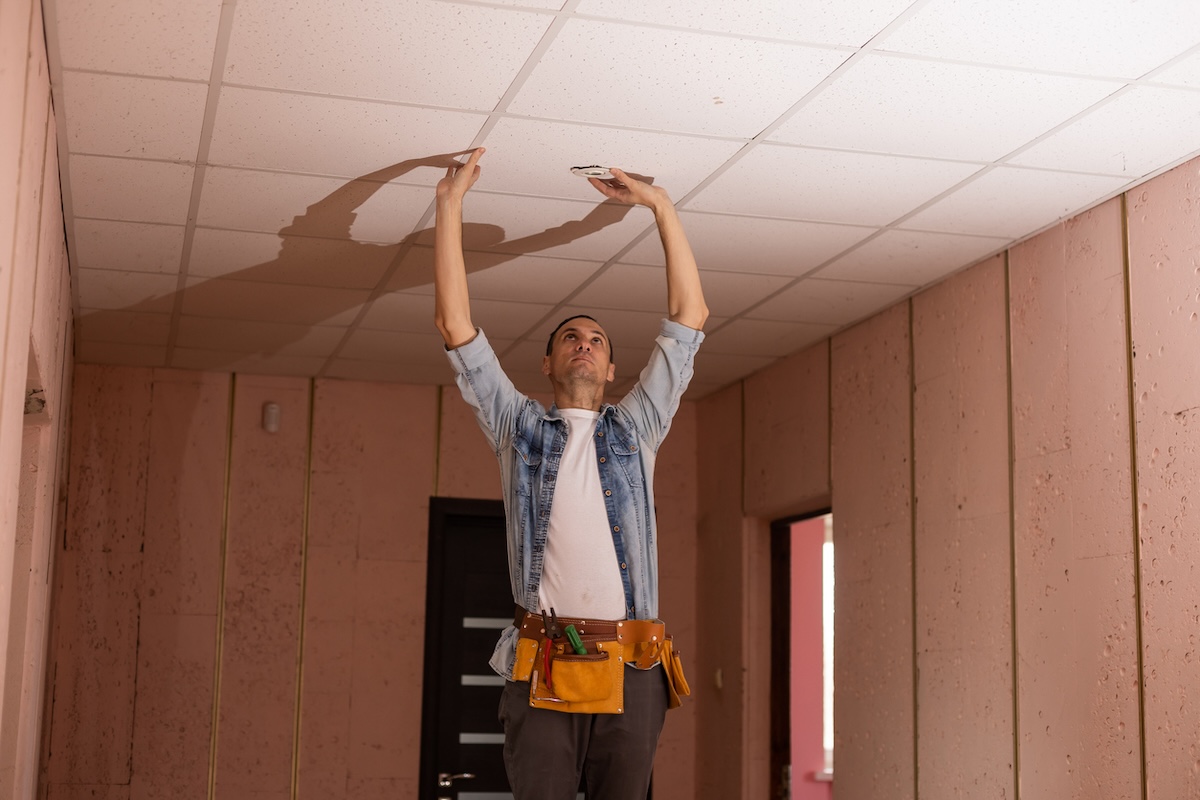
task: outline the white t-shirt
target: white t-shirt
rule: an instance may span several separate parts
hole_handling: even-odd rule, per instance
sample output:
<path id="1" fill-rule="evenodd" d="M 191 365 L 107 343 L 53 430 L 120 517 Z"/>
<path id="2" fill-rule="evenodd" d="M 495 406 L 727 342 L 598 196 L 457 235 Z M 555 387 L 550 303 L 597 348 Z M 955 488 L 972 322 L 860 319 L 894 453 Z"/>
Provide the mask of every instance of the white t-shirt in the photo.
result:
<path id="1" fill-rule="evenodd" d="M 566 446 L 560 462 L 551 509 L 542 580 L 539 589 L 540 611 L 554 609 L 558 616 L 609 620 L 625 618 L 625 597 L 612 534 L 609 529 L 596 455 L 595 430 L 599 412 L 582 409 L 559 409 L 569 427 Z"/>

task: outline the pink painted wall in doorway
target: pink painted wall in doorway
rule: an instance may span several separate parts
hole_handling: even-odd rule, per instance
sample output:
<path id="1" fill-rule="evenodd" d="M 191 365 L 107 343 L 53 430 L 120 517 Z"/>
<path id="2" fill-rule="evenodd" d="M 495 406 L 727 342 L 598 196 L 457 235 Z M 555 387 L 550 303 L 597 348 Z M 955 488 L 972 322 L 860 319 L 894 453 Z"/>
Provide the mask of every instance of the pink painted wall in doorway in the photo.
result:
<path id="1" fill-rule="evenodd" d="M 832 784 L 814 777 L 825 769 L 825 755 L 823 729 L 825 706 L 824 701 L 823 550 L 826 537 L 824 517 L 817 517 L 791 525 L 791 617 L 790 677 L 791 793 L 792 800 L 829 800 L 832 796 Z"/>

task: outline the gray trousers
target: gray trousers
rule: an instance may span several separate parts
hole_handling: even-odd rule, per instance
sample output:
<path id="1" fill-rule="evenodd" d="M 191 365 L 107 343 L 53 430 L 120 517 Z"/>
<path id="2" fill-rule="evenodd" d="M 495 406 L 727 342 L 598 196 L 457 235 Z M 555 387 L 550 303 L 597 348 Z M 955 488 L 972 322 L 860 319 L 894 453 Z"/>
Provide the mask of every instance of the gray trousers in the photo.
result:
<path id="1" fill-rule="evenodd" d="M 506 682 L 498 714 L 505 731 L 504 762 L 515 800 L 575 800 L 583 776 L 586 782 L 588 800 L 643 800 L 647 795 L 655 753 L 667 709 L 667 690 L 662 667 L 643 670 L 626 667 L 624 682 L 624 714 L 576 714 L 533 708 L 529 704 L 530 682 Z"/>

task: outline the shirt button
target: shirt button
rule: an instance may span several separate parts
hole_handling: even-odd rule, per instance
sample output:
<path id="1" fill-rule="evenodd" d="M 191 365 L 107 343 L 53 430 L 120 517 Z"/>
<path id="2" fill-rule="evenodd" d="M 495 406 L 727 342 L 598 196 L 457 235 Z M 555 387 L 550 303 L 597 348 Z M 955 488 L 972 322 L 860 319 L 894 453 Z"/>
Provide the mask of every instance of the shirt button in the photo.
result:
<path id="1" fill-rule="evenodd" d="M 600 457 L 599 460 L 600 463 L 604 463 L 606 462 L 606 458 L 604 457 Z"/>
<path id="2" fill-rule="evenodd" d="M 605 490 L 605 496 L 611 496 L 611 490 Z"/>
<path id="3" fill-rule="evenodd" d="M 621 569 L 623 570 L 627 569 L 627 564 L 624 562 L 623 561 L 620 565 Z"/>
<path id="4" fill-rule="evenodd" d="M 620 532 L 620 526 L 614 526 L 613 528 L 614 532 Z"/>
<path id="5" fill-rule="evenodd" d="M 603 431 L 599 431 L 598 433 L 597 431 L 597 436 L 602 438 L 604 435 Z"/>

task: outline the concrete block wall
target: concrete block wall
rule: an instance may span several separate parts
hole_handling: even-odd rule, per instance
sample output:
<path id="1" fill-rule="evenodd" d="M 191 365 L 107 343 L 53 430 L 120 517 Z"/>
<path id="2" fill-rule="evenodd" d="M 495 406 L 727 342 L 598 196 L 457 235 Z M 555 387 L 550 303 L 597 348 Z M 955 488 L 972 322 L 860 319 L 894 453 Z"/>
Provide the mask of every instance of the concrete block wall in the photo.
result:
<path id="1" fill-rule="evenodd" d="M 719 445 L 701 446 L 701 586 L 726 602 L 710 609 L 726 627 L 762 605 L 761 590 L 742 573 L 705 567 L 705 563 L 744 564 L 763 547 L 761 521 L 833 505 L 836 561 L 834 797 L 838 799 L 975 797 L 1168 800 L 1200 796 L 1200 717 L 1196 704 L 1200 626 L 1200 545 L 1195 500 L 1200 461 L 1200 218 L 1200 161 L 1193 160 L 1015 247 L 698 404 L 700 419 L 714 426 Z M 753 796 L 728 792 L 723 775 L 752 768 L 756 735 L 718 692 L 701 701 L 696 771 L 700 797 Z M 766 706 L 768 685 L 750 682 L 738 695 L 750 710 Z M 768 618 L 751 615 L 741 642 L 768 635 Z M 699 673 L 730 664 L 707 645 Z M 740 473 L 744 487 L 740 514 L 727 484 Z M 723 741 L 704 732 L 706 720 L 727 725 Z M 748 652 L 733 669 L 752 670 L 759 655 Z M 814 475 L 809 459 L 829 467 Z"/>
<path id="2" fill-rule="evenodd" d="M 35 795 L 44 694 L 50 609 L 50 580 L 64 492 L 64 447 L 71 368 L 70 278 L 67 267 L 57 156 L 57 133 L 52 109 L 40 4 L 32 0 L 1 0 L 0 5 L 0 368 L 0 652 L 0 797 L 26 799 Z"/>

